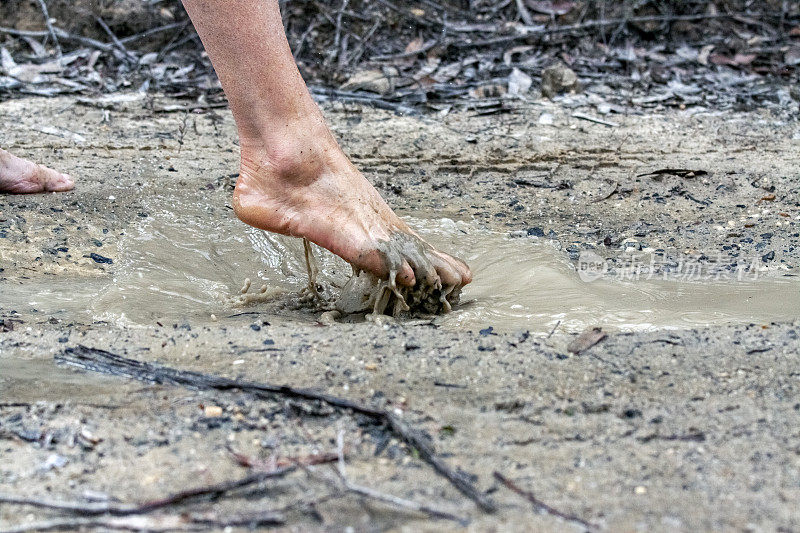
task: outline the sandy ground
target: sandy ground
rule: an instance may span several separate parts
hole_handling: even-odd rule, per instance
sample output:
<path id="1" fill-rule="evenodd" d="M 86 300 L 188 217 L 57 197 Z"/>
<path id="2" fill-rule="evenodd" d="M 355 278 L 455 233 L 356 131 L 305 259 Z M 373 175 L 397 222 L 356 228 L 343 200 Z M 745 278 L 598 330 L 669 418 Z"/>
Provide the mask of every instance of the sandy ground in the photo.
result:
<path id="1" fill-rule="evenodd" d="M 432 503 L 469 518 L 468 530 L 581 530 L 582 526 L 540 512 L 492 479 L 497 470 L 555 508 L 610 531 L 657 530 L 711 530 L 794 531 L 800 529 L 800 360 L 797 315 L 775 323 L 616 333 L 578 356 L 565 350 L 570 335 L 545 336 L 435 327 L 428 323 L 319 325 L 312 310 L 287 310 L 281 300 L 211 319 L 208 315 L 136 324 L 91 320 L 79 314 L 51 315 L 25 307 L 19 297 L 0 296 L 0 484 L 2 492 L 76 499 L 108 497 L 135 503 L 181 489 L 245 475 L 229 450 L 267 461 L 335 450 L 337 432 L 344 431 L 351 479 L 402 497 Z M 686 256 L 704 257 L 727 271 L 754 264 L 762 277 L 795 277 L 799 266 L 800 131 L 790 113 L 680 113 L 612 117 L 620 126 L 613 128 L 576 119 L 568 102 L 532 104 L 513 114 L 484 116 L 461 112 L 442 117 L 399 117 L 380 111 L 331 104 L 324 109 L 347 151 L 401 213 L 464 220 L 523 239 L 549 239 L 573 262 L 589 249 L 621 269 L 631 251 L 658 249 L 671 262 Z M 115 253 L 159 197 L 198 207 L 209 224 L 233 219 L 228 200 L 238 161 L 232 120 L 227 110 L 201 114 L 162 111 L 169 102 L 137 100 L 100 106 L 63 98 L 15 100 L 0 104 L 3 128 L 0 144 L 77 176 L 79 188 L 64 195 L 0 197 L 0 295 L 34 292 L 60 280 L 109 279 L 118 274 Z M 238 393 L 212 393 L 138 383 L 56 367 L 52 355 L 79 344 L 201 372 L 314 388 L 392 409 L 430 435 L 440 455 L 467 473 L 500 504 L 497 514 L 483 514 L 405 447 L 359 417 L 282 400 L 259 401 Z M 302 472 L 233 497 L 191 506 L 221 519 L 247 511 L 285 508 L 288 530 L 452 530 L 464 528 L 344 495 L 312 506 L 299 503 L 324 499 L 331 491 Z M 55 516 L 29 507 L 0 505 L 0 528 Z M 664 168 L 702 170 L 708 174 L 640 176 Z M 800 298 L 795 284 L 785 299 Z M 552 124 L 540 124 L 542 114 L 552 115 Z"/>

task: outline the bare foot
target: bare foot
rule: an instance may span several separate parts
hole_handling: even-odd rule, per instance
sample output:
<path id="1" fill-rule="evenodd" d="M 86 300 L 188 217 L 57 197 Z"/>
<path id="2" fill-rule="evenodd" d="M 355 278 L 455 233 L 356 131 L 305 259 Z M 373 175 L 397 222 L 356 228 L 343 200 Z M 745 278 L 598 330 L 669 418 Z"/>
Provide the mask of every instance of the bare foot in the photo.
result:
<path id="1" fill-rule="evenodd" d="M 320 117 L 310 123 L 291 126 L 268 145 L 260 140 L 241 139 L 241 168 L 233 198 L 233 207 L 238 217 L 247 224 L 264 230 L 307 239 L 343 258 L 357 268 L 373 273 L 380 278 L 408 286 L 419 284 L 447 288 L 460 287 L 470 282 L 472 277 L 469 267 L 461 260 L 436 250 L 415 233 L 389 207 L 378 192 L 352 164 L 340 148 Z"/>
<path id="2" fill-rule="evenodd" d="M 15 193 L 19 194 L 45 192 L 59 192 L 73 189 L 74 183 L 70 176 L 24 159 L 19 158 L 0 148 L 0 192 Z"/>

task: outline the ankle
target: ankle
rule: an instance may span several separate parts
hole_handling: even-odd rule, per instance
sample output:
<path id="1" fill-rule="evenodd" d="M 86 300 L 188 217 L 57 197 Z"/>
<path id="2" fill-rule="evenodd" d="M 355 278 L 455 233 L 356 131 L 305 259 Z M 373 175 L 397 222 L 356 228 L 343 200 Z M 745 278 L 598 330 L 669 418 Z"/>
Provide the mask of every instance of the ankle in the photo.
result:
<path id="1" fill-rule="evenodd" d="M 265 169 L 283 179 L 304 181 L 310 177 L 318 176 L 325 168 L 333 168 L 343 154 L 321 116 L 317 118 L 304 118 L 291 121 L 274 121 L 273 127 L 256 136 L 240 136 L 242 172 L 257 173 Z"/>

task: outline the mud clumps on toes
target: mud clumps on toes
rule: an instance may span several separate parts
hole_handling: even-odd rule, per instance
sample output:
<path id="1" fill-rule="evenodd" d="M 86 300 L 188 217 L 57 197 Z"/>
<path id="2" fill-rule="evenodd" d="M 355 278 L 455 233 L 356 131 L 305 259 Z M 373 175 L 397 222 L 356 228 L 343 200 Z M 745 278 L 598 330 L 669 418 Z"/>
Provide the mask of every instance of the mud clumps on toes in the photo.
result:
<path id="1" fill-rule="evenodd" d="M 456 276 L 460 283 L 444 284 L 434 265 L 434 261 L 441 258 L 429 244 L 412 234 L 397 233 L 388 241 L 379 243 L 379 251 L 383 257 L 389 273 L 388 279 L 382 279 L 368 272 L 361 272 L 354 268 L 353 276 L 348 280 L 335 303 L 336 311 L 342 314 L 369 312 L 373 316 L 389 315 L 396 317 L 405 312 L 411 315 L 431 315 L 449 312 L 459 299 L 461 290 L 460 275 Z M 412 287 L 397 285 L 396 278 L 406 262 L 414 269 L 416 284 Z"/>
<path id="2" fill-rule="evenodd" d="M 350 314 L 368 312 L 375 316 L 388 315 L 396 317 L 403 313 L 411 315 L 431 315 L 449 312 L 453 306 L 459 302 L 461 287 L 449 287 L 445 288 L 440 285 L 432 285 L 417 282 L 414 287 L 397 286 L 394 280 L 383 280 L 368 272 L 358 272 L 353 275 L 343 288 L 335 303 L 336 311 L 342 314 Z"/>

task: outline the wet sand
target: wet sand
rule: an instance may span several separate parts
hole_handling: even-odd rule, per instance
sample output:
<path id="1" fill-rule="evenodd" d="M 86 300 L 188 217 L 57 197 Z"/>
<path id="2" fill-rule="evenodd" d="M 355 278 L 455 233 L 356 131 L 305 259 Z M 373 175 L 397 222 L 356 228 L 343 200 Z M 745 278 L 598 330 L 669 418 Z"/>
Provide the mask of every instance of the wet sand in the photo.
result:
<path id="1" fill-rule="evenodd" d="M 799 226 L 796 124 L 785 117 L 747 114 L 620 117 L 618 129 L 576 121 L 554 104 L 533 105 L 523 113 L 500 116 L 396 117 L 380 111 L 332 106 L 325 109 L 346 149 L 396 208 L 433 242 L 463 257 L 475 267 L 476 279 L 453 314 L 431 320 L 380 326 L 358 320 L 321 328 L 318 311 L 291 305 L 306 282 L 302 242 L 264 235 L 237 222 L 229 206 L 237 158 L 229 113 L 193 115 L 181 140 L 182 113 L 153 114 L 136 102 L 109 113 L 65 99 L 36 99 L 1 103 L 2 114 L 24 126 L 4 133 L 4 144 L 78 177 L 78 189 L 65 195 L 0 198 L 0 441 L 4 459 L 0 474 L 3 491 L 80 498 L 87 489 L 130 501 L 244 474 L 226 448 L 261 457 L 292 457 L 329 449 L 340 427 L 353 449 L 349 472 L 359 481 L 408 498 L 437 502 L 472 519 L 471 529 L 575 529 L 560 519 L 536 513 L 491 478 L 497 469 L 551 505 L 612 530 L 799 528 L 798 396 Z M 473 474 L 501 505 L 498 515 L 483 515 L 399 443 L 336 413 L 310 416 L 282 404 L 140 384 L 53 366 L 52 355 L 77 343 L 208 373 L 310 387 L 396 409 L 429 434 L 450 463 Z M 347 498 L 320 506 L 324 524 L 299 511 L 289 521 L 302 529 L 456 528 Z M 320 488 L 301 474 L 256 497 L 204 505 L 217 513 L 278 506 Z M 274 299 L 238 308 L 229 302 L 247 277 L 276 291 Z M 611 335 L 579 356 L 565 348 L 583 328 L 600 325 Z M 350 270 L 342 262 L 323 255 L 321 280 L 327 291 L 342 285 Z M 605 279 L 584 282 L 581 258 L 605 260 Z M 707 177 L 639 176 L 663 168 L 707 169 Z M 1 506 L 1 526 L 28 521 L 30 509 Z M 62 137 L 36 131 L 39 122 L 62 129 Z M 542 111 L 555 115 L 553 127 L 536 124 Z M 224 408 L 222 417 L 205 416 L 209 403 Z M 30 443 L 19 436 L 33 433 L 55 437 Z M 84 430 L 102 439 L 89 445 L 79 437 Z M 38 122 L 27 128 L 21 117 L 33 113 Z"/>

